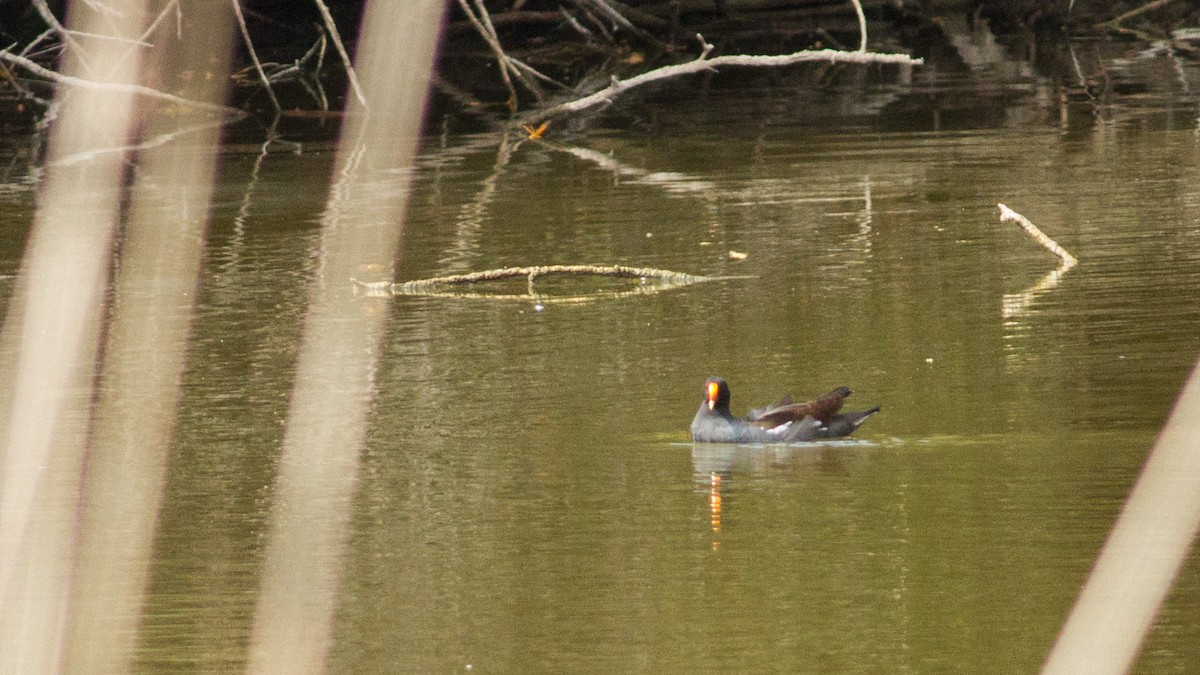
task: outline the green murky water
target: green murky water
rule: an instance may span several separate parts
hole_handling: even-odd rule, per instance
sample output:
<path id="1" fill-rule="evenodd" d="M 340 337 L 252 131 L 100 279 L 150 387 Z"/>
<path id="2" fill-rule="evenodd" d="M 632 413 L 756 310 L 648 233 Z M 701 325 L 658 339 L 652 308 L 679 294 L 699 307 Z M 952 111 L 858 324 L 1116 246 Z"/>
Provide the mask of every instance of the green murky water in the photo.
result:
<path id="1" fill-rule="evenodd" d="M 584 262 L 643 266 L 731 278 L 651 295 L 567 305 L 416 297 L 352 299 L 387 318 L 338 596 L 331 663 L 335 672 L 1030 672 L 1045 656 L 1200 347 L 1200 150 L 1192 111 L 1121 109 L 1103 119 L 1079 109 L 1066 121 L 1030 102 L 1011 123 L 888 132 L 886 124 L 847 123 L 820 129 L 793 124 L 779 99 L 744 102 L 755 116 L 721 98 L 686 127 L 661 119 L 656 127 L 499 148 L 491 136 L 429 139 L 421 155 L 396 280 L 508 266 Z M 319 224 L 331 153 L 269 154 L 251 182 L 256 148 L 226 152 L 204 262 L 137 652 L 139 671 L 238 669 L 246 658 L 298 339 L 321 239 Z M 792 449 L 692 446 L 686 432 L 707 375 L 729 379 L 736 413 L 791 392 L 801 397 L 849 384 L 858 407 L 883 406 L 852 441 Z M 1142 672 L 1191 672 L 1200 667 L 1200 568 L 1192 556 L 1138 662 Z M 1026 215 L 1082 261 L 1051 283 L 1041 283 L 1059 262 L 996 215 L 999 201 Z M 6 192 L 5 274 L 13 274 L 33 194 Z"/>

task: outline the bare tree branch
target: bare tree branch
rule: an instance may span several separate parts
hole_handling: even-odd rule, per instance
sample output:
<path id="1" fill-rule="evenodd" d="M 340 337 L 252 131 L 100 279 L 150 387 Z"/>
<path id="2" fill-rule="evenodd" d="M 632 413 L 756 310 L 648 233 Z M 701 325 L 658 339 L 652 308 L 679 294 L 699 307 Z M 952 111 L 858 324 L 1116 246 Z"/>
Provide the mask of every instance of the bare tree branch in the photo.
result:
<path id="1" fill-rule="evenodd" d="M 137 39 L 137 45 L 145 47 L 151 47 L 149 40 L 150 36 L 155 32 L 172 10 L 176 13 L 178 39 L 182 40 L 182 36 L 178 35 L 179 31 L 180 12 L 178 0 L 171 0 L 162 9 L 156 17 L 146 28 Z M 135 53 L 134 50 L 128 50 L 118 59 L 113 67 L 114 69 L 124 62 L 131 54 Z"/>
<path id="2" fill-rule="evenodd" d="M 998 204 L 1001 221 L 1016 222 L 1032 238 L 1049 251 L 1060 257 L 1065 264 L 1072 266 L 1078 263 L 1078 259 L 1064 249 L 1029 220 L 1020 214 L 1012 210 L 1003 204 Z"/>
<path id="3" fill-rule="evenodd" d="M 632 34 L 645 43 L 661 51 L 666 51 L 666 45 L 649 33 L 633 24 L 625 15 L 622 10 L 627 11 L 631 9 L 609 0 L 575 0 L 575 4 L 582 9 L 586 9 L 581 5 L 586 4 L 593 6 L 617 25 Z"/>
<path id="4" fill-rule="evenodd" d="M 435 286 L 453 285 L 478 283 L 503 279 L 525 277 L 534 279 L 540 276 L 563 275 L 586 276 L 605 276 L 631 278 L 648 278 L 685 283 L 707 280 L 706 277 L 652 268 L 638 268 L 620 265 L 604 265 L 578 264 L 576 265 L 548 265 L 504 268 L 411 281 L 395 285 L 413 290 Z"/>
<path id="5" fill-rule="evenodd" d="M 78 60 L 84 70 L 91 76 L 91 69 L 86 58 L 86 53 L 70 33 L 58 20 L 49 8 L 45 0 L 32 0 L 32 4 L 42 18 L 54 33 L 58 35 L 65 45 L 69 47 Z"/>
<path id="6" fill-rule="evenodd" d="M 341 59 L 350 84 L 359 103 L 365 108 L 369 107 L 367 100 L 359 82 L 355 69 L 342 41 L 338 30 L 329 9 L 322 0 L 313 0 L 322 16 L 326 31 L 328 32 Z"/>
<path id="7" fill-rule="evenodd" d="M 484 39 L 495 55 L 502 79 L 510 94 L 509 103 L 509 111 L 515 111 L 517 102 L 517 95 L 508 71 L 505 54 L 500 44 L 493 34 L 494 30 L 489 32 L 466 0 L 458 0 L 459 6 L 480 35 Z"/>
<path id="8" fill-rule="evenodd" d="M 132 93 L 163 101 L 196 110 L 234 116 L 239 118 L 245 116 L 244 112 L 235 108 L 195 101 L 167 93 L 141 85 L 99 82 L 61 74 L 47 68 L 27 58 L 5 51 L 0 51 L 0 59 L 21 67 L 29 72 L 59 84 L 86 89 Z"/>
<path id="9" fill-rule="evenodd" d="M 610 102 L 615 97 L 629 90 L 651 82 L 706 71 L 713 71 L 722 66 L 759 67 L 776 67 L 805 62 L 832 62 L 863 64 L 921 65 L 923 61 L 905 54 L 865 52 L 859 51 L 851 52 L 827 49 L 803 51 L 785 55 L 728 55 L 708 58 L 712 46 L 697 35 L 703 45 L 702 54 L 693 61 L 659 68 L 622 81 L 614 79 L 609 86 L 592 94 L 575 99 L 532 114 L 519 121 L 524 124 L 531 124 Z"/>
<path id="10" fill-rule="evenodd" d="M 240 6 L 240 0 L 230 0 L 235 16 L 254 67 L 273 105 L 276 115 L 281 113 L 281 106 L 274 92 L 270 81 L 267 77 L 253 45 L 243 13 Z"/>
<path id="11" fill-rule="evenodd" d="M 417 280 L 401 283 L 351 281 L 357 291 L 369 297 L 408 295 L 485 299 L 497 301 L 516 300 L 544 303 L 573 304 L 584 303 L 603 298 L 615 298 L 656 293 L 664 290 L 717 279 L 713 277 L 693 275 L 666 270 L 615 265 L 576 264 L 572 265 L 548 265 L 504 268 Z M 581 295 L 549 296 L 537 292 L 533 284 L 538 277 L 553 276 L 598 276 L 639 279 L 644 282 L 631 288 L 612 291 L 599 290 Z M 527 279 L 527 292 L 523 294 L 478 293 L 452 290 L 460 286 L 521 277 Z M 656 283 L 645 283 L 652 280 Z"/>

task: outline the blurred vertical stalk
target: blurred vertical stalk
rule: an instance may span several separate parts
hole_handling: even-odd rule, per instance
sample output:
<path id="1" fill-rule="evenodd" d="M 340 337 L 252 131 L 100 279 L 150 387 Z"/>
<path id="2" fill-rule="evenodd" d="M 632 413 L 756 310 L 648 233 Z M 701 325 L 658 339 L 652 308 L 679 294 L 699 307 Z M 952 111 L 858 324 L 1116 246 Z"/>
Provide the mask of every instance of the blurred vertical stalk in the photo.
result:
<path id="1" fill-rule="evenodd" d="M 1172 411 L 1045 664 L 1043 674 L 1078 673 L 1100 674 L 1129 672 L 1162 605 L 1200 530 L 1200 363 L 1197 363 Z"/>
<path id="2" fill-rule="evenodd" d="M 120 267 L 114 282 L 112 308 L 105 324 L 106 338 L 78 515 L 77 556 L 70 597 L 63 671 L 85 673 L 129 672 L 132 668 L 148 579 L 158 513 L 166 481 L 167 460 L 193 313 L 202 247 L 208 221 L 220 127 L 215 117 L 206 128 L 175 142 L 140 152 L 120 244 Z M 192 100 L 219 105 L 224 94 L 232 28 L 230 6 L 210 0 L 183 0 L 179 6 L 180 33 L 173 24 L 155 33 L 142 62 L 143 77 L 173 90 L 184 89 Z M 147 118 L 144 127 L 148 135 L 170 134 L 196 122 L 179 112 Z"/>
<path id="3" fill-rule="evenodd" d="M 63 628 L 71 575 L 76 513 L 90 414 L 100 322 L 113 238 L 120 211 L 125 152 L 98 153 L 85 163 L 55 164 L 62 157 L 128 145 L 137 120 L 133 96 L 128 92 L 61 88 L 56 97 L 60 107 L 50 134 L 48 161 L 38 197 L 37 211 L 0 343 L 5 357 L 0 395 L 2 454 L 0 481 L 0 672 L 54 672 L 61 664 Z M 71 3 L 69 22 L 90 66 L 85 69 L 73 50 L 63 61 L 63 73 L 114 84 L 136 84 L 140 58 L 123 58 L 142 29 L 143 0 L 108 0 L 112 12 L 99 13 L 82 0 Z"/>
<path id="4" fill-rule="evenodd" d="M 365 8 L 355 63 L 367 101 L 366 107 L 350 96 L 347 119 L 340 141 L 335 172 L 323 219 L 318 277 L 312 284 L 273 502 L 270 526 L 251 640 L 248 671 L 262 673 L 320 672 L 326 668 L 332 639 L 338 589 L 347 548 L 355 485 L 366 434 L 368 409 L 374 393 L 374 379 L 388 307 L 385 300 L 358 302 L 352 297 L 350 278 L 375 273 L 390 279 L 408 199 L 408 187 L 443 10 L 442 0 L 407 0 L 403 2 L 369 2 Z"/>

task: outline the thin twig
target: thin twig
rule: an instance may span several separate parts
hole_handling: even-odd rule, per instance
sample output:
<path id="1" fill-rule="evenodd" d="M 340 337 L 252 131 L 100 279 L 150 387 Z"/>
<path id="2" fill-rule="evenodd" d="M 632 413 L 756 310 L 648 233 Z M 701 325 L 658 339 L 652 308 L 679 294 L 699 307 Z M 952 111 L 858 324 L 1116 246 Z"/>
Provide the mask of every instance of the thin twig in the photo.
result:
<path id="1" fill-rule="evenodd" d="M 32 53 L 35 47 L 51 37 L 55 32 L 53 28 L 47 28 L 24 47 L 20 50 L 19 55 L 24 56 L 37 56 Z M 47 52 L 56 49 L 57 45 L 47 46 Z M 15 44 L 4 50 L 9 51 Z"/>
<path id="2" fill-rule="evenodd" d="M 38 96 L 25 86 L 7 64 L 0 60 L 0 73 L 3 75 L 3 79 L 8 81 L 12 86 L 18 95 L 24 99 L 32 101 L 44 107 L 49 108 L 52 104 L 51 100 L 44 99 Z"/>
<path id="3" fill-rule="evenodd" d="M 322 16 L 326 31 L 328 32 L 342 61 L 350 84 L 359 103 L 365 108 L 369 107 L 367 99 L 359 83 L 355 69 L 342 41 L 338 30 L 329 9 L 322 0 L 313 0 Z"/>
<path id="4" fill-rule="evenodd" d="M 90 66 L 86 60 L 87 54 L 71 34 L 58 20 L 48 6 L 45 0 L 32 0 L 32 4 L 42 18 L 53 31 L 60 36 L 64 44 L 70 48 L 83 69 L 88 75 L 92 74 Z"/>
<path id="5" fill-rule="evenodd" d="M 583 13 L 583 15 L 589 22 L 603 37 L 605 41 L 611 44 L 615 42 L 615 38 L 613 34 L 601 19 L 597 17 L 594 13 L 581 6 L 577 5 L 577 9 Z"/>
<path id="6" fill-rule="evenodd" d="M 502 61 L 501 67 L 507 67 L 512 74 L 540 101 L 544 99 L 544 95 L 534 82 L 526 77 L 525 73 L 514 64 L 516 60 L 500 49 L 499 55 Z M 500 48 L 499 37 L 485 4 L 483 0 L 473 0 L 476 7 L 478 17 L 487 32 L 491 37 L 496 47 Z M 525 66 L 531 70 L 531 67 Z"/>
<path id="7" fill-rule="evenodd" d="M 149 40 L 150 36 L 156 31 L 159 25 L 168 16 L 172 9 L 176 10 L 177 22 L 179 19 L 179 11 L 178 0 L 172 0 L 165 5 L 153 21 L 151 22 L 137 39 L 137 43 L 142 46 L 150 47 Z M 113 73 L 131 54 L 135 53 L 134 50 L 127 50 L 115 63 L 112 69 Z"/>
<path id="8" fill-rule="evenodd" d="M 633 24 L 618 7 L 620 3 L 613 3 L 606 0 L 575 0 L 576 5 L 586 3 L 596 8 L 616 25 L 631 33 L 643 42 L 661 51 L 666 51 L 666 45 L 649 33 Z M 622 9 L 628 9 L 621 6 Z"/>
<path id="9" fill-rule="evenodd" d="M 594 36 L 591 31 L 590 31 L 579 23 L 577 19 L 564 9 L 565 8 L 559 7 L 559 13 L 569 26 L 585 38 L 589 42 L 591 42 Z"/>
<path id="10" fill-rule="evenodd" d="M 1067 264 L 1072 266 L 1078 263 L 1078 259 L 1064 249 L 1026 218 L 1003 204 L 998 204 L 1001 221 L 1015 222 L 1023 229 L 1038 243 L 1062 259 Z"/>
<path id="11" fill-rule="evenodd" d="M 479 35 L 483 38 L 495 55 L 502 79 L 510 94 L 509 103 L 509 111 L 515 111 L 517 103 L 517 95 L 509 74 L 505 55 L 501 46 L 495 38 L 491 35 L 470 6 L 467 0 L 458 0 L 458 4 Z"/>
<path id="12" fill-rule="evenodd" d="M 77 30 L 68 30 L 69 35 L 84 37 L 94 40 L 102 40 L 120 43 L 146 48 L 154 46 L 145 40 L 140 38 L 136 39 L 119 36 L 102 34 Z"/>
<path id="13" fill-rule="evenodd" d="M 277 115 L 281 113 L 282 109 L 271 84 L 265 73 L 252 42 L 244 16 L 240 6 L 240 0 L 230 0 L 241 32 L 253 65 L 265 89 Z"/>
<path id="14" fill-rule="evenodd" d="M 556 86 L 563 89 L 569 89 L 567 85 L 556 80 L 544 74 L 525 63 L 515 58 L 506 56 L 511 65 L 521 72 L 540 80 Z"/>

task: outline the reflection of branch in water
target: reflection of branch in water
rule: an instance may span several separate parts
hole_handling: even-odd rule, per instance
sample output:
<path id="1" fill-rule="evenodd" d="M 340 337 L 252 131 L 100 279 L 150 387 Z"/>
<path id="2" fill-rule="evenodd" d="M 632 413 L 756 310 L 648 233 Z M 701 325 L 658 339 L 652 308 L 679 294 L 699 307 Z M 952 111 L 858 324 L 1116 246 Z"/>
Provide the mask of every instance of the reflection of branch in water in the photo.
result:
<path id="1" fill-rule="evenodd" d="M 159 134 L 149 139 L 134 144 L 91 150 L 74 154 L 54 161 L 58 165 L 67 165 L 92 161 L 103 154 L 122 154 L 147 150 L 159 147 L 183 137 L 220 127 L 225 124 L 225 120 L 213 119 L 190 126 Z"/>
<path id="2" fill-rule="evenodd" d="M 513 153 L 524 142 L 534 142 L 549 149 L 566 153 L 594 164 L 631 183 L 659 187 L 670 192 L 690 194 L 705 193 L 716 188 L 715 183 L 676 172 L 655 172 L 623 164 L 609 155 L 586 148 L 554 144 L 539 140 L 535 141 L 522 140 L 513 144 L 507 131 L 501 137 L 492 170 L 472 199 L 463 205 L 455 224 L 454 243 L 437 262 L 451 271 L 466 269 L 477 256 L 481 226 L 498 189 L 499 181 L 504 175 Z M 463 150 L 476 150 L 477 143 L 468 143 Z M 447 152 L 439 155 L 444 160 L 459 153 Z"/>
<path id="3" fill-rule="evenodd" d="M 481 226 L 486 212 L 496 193 L 499 180 L 503 175 L 516 146 L 510 143 L 509 136 L 507 132 L 502 135 L 491 174 L 483 180 L 481 188 L 470 202 L 462 206 L 462 213 L 456 222 L 455 242 L 448 253 L 440 258 L 439 262 L 453 269 L 462 269 L 475 257 L 479 243 Z"/>
<path id="4" fill-rule="evenodd" d="M 1002 314 L 1005 319 L 1009 319 L 1024 314 L 1037 297 L 1054 289 L 1065 274 L 1076 265 L 1077 261 L 1064 261 L 1060 267 L 1048 273 L 1035 284 L 1022 292 L 1004 295 L 1002 301 Z"/>
<path id="5" fill-rule="evenodd" d="M 575 146 L 566 146 L 549 143 L 542 141 L 542 145 L 550 149 L 566 153 L 594 164 L 620 177 L 628 179 L 630 183 L 660 187 L 670 192 L 685 193 L 706 192 L 717 188 L 715 183 L 675 172 L 654 172 L 624 164 L 609 155 L 593 150 Z"/>
<path id="6" fill-rule="evenodd" d="M 863 246 L 863 252 L 869 255 L 871 251 L 871 237 L 873 221 L 873 204 L 871 175 L 863 175 L 863 208 L 857 215 L 856 219 L 859 225 L 859 239 Z"/>
<path id="7" fill-rule="evenodd" d="M 246 219 L 248 218 L 252 197 L 257 185 L 261 168 L 269 152 L 269 147 L 278 137 L 276 130 L 280 117 L 276 116 L 267 130 L 265 135 L 265 139 L 255 160 L 243 194 L 243 198 L 238 210 L 237 214 L 233 220 L 235 236 L 240 239 L 244 236 Z"/>
<path id="8" fill-rule="evenodd" d="M 221 256 L 221 261 L 216 267 L 223 274 L 235 269 L 240 259 L 240 253 L 245 237 L 247 221 L 262 168 L 273 144 L 278 143 L 290 143 L 298 149 L 300 145 L 289 141 L 282 141 L 276 130 L 280 119 L 277 115 L 266 130 L 265 139 L 253 164 L 250 176 L 246 183 L 242 199 L 237 212 L 233 219 L 233 234 L 227 247 L 228 253 Z"/>
<path id="9" fill-rule="evenodd" d="M 397 285 L 407 289 L 417 290 L 447 285 L 467 284 L 519 277 L 528 277 L 531 284 L 536 277 L 556 275 L 593 276 L 606 276 L 630 278 L 650 278 L 679 283 L 693 283 L 708 279 L 705 277 L 652 268 L 638 268 L 620 265 L 599 265 L 581 264 L 579 265 L 551 265 L 503 268 L 464 274 L 410 281 Z"/>

